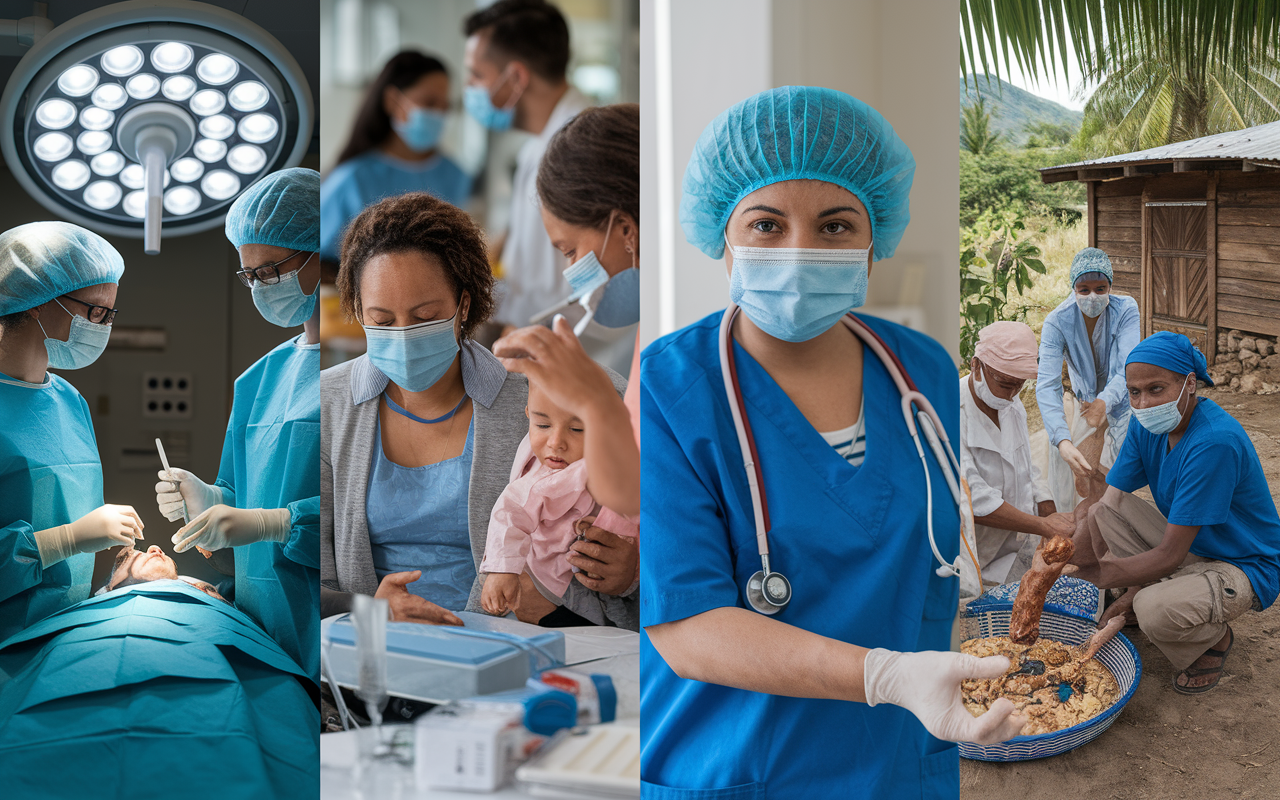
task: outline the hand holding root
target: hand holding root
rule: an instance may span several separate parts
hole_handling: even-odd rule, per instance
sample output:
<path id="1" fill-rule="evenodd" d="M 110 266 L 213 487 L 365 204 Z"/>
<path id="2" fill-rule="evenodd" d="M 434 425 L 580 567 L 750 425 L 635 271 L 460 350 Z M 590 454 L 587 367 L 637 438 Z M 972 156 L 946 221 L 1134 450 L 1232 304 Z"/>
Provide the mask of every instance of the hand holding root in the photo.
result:
<path id="1" fill-rule="evenodd" d="M 867 703 L 872 706 L 883 703 L 901 706 L 915 715 L 932 735 L 944 740 L 994 744 L 1017 736 L 1027 722 L 1026 718 L 1016 713 L 1013 703 L 1004 699 L 998 700 L 980 717 L 973 717 L 962 702 L 961 681 L 972 678 L 994 678 L 1003 675 L 1010 666 L 1009 659 L 1003 656 L 980 658 L 967 654 L 930 651 L 914 653 L 901 653 L 878 648 L 868 652 L 864 664 L 864 681 Z"/>
<path id="2" fill-rule="evenodd" d="M 1061 574 L 1075 551 L 1072 539 L 1062 536 L 1055 536 L 1041 542 L 1034 556 L 1032 566 L 1022 578 L 1017 596 L 1014 602 L 1010 620 L 1009 638 L 1014 643 L 1028 645 L 1033 644 L 1039 638 L 1039 624 L 1047 593 Z"/>

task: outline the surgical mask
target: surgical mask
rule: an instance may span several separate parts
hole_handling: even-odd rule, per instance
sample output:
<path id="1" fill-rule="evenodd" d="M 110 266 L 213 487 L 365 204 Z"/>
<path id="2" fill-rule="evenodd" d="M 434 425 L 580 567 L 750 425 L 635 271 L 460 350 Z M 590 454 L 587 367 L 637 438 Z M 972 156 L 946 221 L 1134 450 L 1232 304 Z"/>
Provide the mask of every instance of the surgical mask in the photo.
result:
<path id="1" fill-rule="evenodd" d="M 731 298 L 756 325 L 775 338 L 793 342 L 807 341 L 829 329 L 848 312 L 865 304 L 868 279 L 868 262 L 870 249 L 834 249 L 729 247 L 734 259 L 730 278 Z"/>
<path id="2" fill-rule="evenodd" d="M 398 328 L 363 325 L 366 334 L 368 358 L 375 366 L 400 387 L 411 392 L 424 391 L 432 386 L 446 373 L 460 349 L 454 331 L 455 317 Z"/>
<path id="3" fill-rule="evenodd" d="M 1076 294 L 1075 297 L 1076 302 L 1081 311 L 1086 317 L 1093 318 L 1097 318 L 1109 305 L 1109 294 L 1096 294 L 1092 293 L 1087 295 Z"/>
<path id="4" fill-rule="evenodd" d="M 254 304 L 264 319 L 278 326 L 289 328 L 301 325 L 312 316 L 317 303 L 318 291 L 314 291 L 309 296 L 302 290 L 299 281 L 300 269 L 280 277 L 276 284 L 266 284 L 256 281 L 251 290 Z M 305 267 L 311 256 L 301 265 Z"/>
<path id="5" fill-rule="evenodd" d="M 442 111 L 412 106 L 409 111 L 407 120 L 403 122 L 392 119 L 392 128 L 409 149 L 419 154 L 428 152 L 436 146 L 439 140 L 448 116 Z"/>
<path id="6" fill-rule="evenodd" d="M 464 88 L 463 100 L 466 111 L 486 129 L 497 132 L 506 131 L 512 126 L 515 114 L 515 99 L 511 101 L 509 107 L 501 109 L 495 107 L 491 97 L 491 90 L 481 85 L 469 85 Z M 492 88 L 497 89 L 507 79 L 505 73 Z"/>
<path id="7" fill-rule="evenodd" d="M 1013 405 L 1014 398 L 1002 398 L 995 395 L 991 390 L 987 382 L 984 367 L 983 372 L 983 380 L 979 380 L 975 374 L 973 381 L 977 396 L 987 405 L 997 411 L 1007 409 Z"/>
<path id="8" fill-rule="evenodd" d="M 69 311 L 55 298 L 54 302 L 71 316 L 70 332 L 66 341 L 57 340 L 49 337 L 38 320 L 41 330 L 45 335 L 44 343 L 47 351 L 49 368 L 58 369 L 79 369 L 94 363 L 105 349 L 111 334 L 111 326 L 94 323 Z"/>
<path id="9" fill-rule="evenodd" d="M 1167 434 L 1174 430 L 1181 421 L 1183 415 L 1179 407 L 1185 388 L 1185 379 L 1184 386 L 1177 399 L 1166 403 L 1145 408 L 1132 407 L 1132 412 L 1140 424 L 1149 432 L 1155 435 L 1162 435 Z"/>

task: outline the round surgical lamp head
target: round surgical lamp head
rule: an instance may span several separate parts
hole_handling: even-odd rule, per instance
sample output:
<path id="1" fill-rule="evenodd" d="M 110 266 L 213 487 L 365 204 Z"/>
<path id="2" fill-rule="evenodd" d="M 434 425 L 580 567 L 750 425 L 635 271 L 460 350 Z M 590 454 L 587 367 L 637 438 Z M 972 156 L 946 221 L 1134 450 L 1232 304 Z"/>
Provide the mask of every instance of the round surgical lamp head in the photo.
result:
<path id="1" fill-rule="evenodd" d="M 102 233 L 144 238 L 146 253 L 159 253 L 161 225 L 168 237 L 218 228 L 238 194 L 268 173 L 299 164 L 310 143 L 314 114 L 310 88 L 297 62 L 273 36 L 238 14 L 211 5 L 185 0 L 131 0 L 94 9 L 57 27 L 37 41 L 16 66 L 0 100 L 0 151 L 24 189 L 57 216 Z"/>

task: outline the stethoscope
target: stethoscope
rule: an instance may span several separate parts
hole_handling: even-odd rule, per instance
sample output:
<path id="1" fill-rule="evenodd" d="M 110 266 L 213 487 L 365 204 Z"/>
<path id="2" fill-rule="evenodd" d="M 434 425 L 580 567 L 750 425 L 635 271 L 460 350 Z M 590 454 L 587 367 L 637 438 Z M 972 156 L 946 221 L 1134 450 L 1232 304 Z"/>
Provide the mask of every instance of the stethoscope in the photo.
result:
<path id="1" fill-rule="evenodd" d="M 792 585 L 782 573 L 772 570 L 767 537 L 770 523 L 760 462 L 737 376 L 733 349 L 730 344 L 732 324 L 739 310 L 732 302 L 722 316 L 719 337 L 719 352 L 724 385 L 741 450 L 752 502 L 756 534 L 762 568 L 749 578 L 745 590 L 747 601 L 754 610 L 767 615 L 775 614 L 787 606 L 792 596 Z M 921 394 L 900 361 L 883 340 L 864 322 L 851 313 L 845 315 L 841 321 L 880 359 L 900 392 L 903 416 L 921 461 L 926 483 L 928 537 L 933 554 L 940 566 L 935 571 L 939 577 L 959 576 L 960 557 L 953 564 L 944 559 L 936 543 L 933 524 L 933 499 L 930 473 L 918 430 L 922 431 L 946 480 L 958 509 L 960 505 L 959 465 L 938 415 L 927 398 Z"/>

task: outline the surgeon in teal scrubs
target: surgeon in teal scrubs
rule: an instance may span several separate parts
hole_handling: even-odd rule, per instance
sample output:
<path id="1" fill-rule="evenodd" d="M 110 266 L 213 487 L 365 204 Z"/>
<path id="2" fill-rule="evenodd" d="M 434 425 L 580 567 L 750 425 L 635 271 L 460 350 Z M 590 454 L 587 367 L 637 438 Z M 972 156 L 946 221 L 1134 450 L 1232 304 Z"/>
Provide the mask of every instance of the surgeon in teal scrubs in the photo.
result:
<path id="1" fill-rule="evenodd" d="M 713 120 L 699 139 L 685 174 L 680 218 L 687 239 L 713 259 L 726 255 L 731 299 L 741 309 L 731 330 L 737 377 L 754 434 L 768 507 L 771 568 L 790 578 L 790 604 L 770 617 L 754 611 L 743 597 L 748 578 L 762 567 L 743 457 L 732 420 L 719 358 L 721 311 L 653 343 L 643 352 L 641 372 L 642 475 L 641 626 L 642 796 L 656 800 L 871 797 L 956 798 L 959 790 L 957 741 L 997 742 L 1016 735 L 1025 721 L 1006 703 L 975 719 L 961 706 L 959 686 L 963 678 L 1000 675 L 1009 665 L 1004 657 L 984 659 L 947 651 L 958 601 L 958 581 L 938 575 L 927 535 L 926 479 L 901 411 L 901 398 L 882 362 L 845 327 L 841 318 L 864 302 L 870 260 L 891 257 L 906 227 L 914 161 L 907 147 L 878 112 L 847 94 L 823 88 L 783 87 L 748 98 Z M 951 441 L 958 441 L 958 389 L 953 358 L 933 339 L 898 325 L 866 316 L 862 318 L 891 348 L 939 413 Z M 935 536 L 944 558 L 955 559 L 959 546 L 957 510 L 937 463 L 929 457 Z"/>
<path id="2" fill-rule="evenodd" d="M 226 237 L 238 248 L 242 268 L 238 277 L 252 289 L 254 304 L 266 320 L 284 328 L 302 326 L 304 330 L 263 357 L 238 378 L 218 476 L 213 486 L 184 470 L 161 471 L 156 489 L 160 512 L 173 521 L 186 514 L 191 521 L 171 537 L 178 553 L 196 546 L 209 551 L 233 547 L 235 560 L 235 604 L 255 621 L 318 683 L 319 679 L 319 312 L 317 307 L 319 230 L 319 174 L 312 170 L 297 168 L 272 173 L 242 194 L 231 207 L 225 222 Z"/>
<path id="3" fill-rule="evenodd" d="M 26 224 L 0 234 L 0 420 L 0 630 L 0 642 L 49 615 L 88 597 L 96 552 L 142 538 L 143 524 L 131 506 L 104 504 L 102 470 L 88 404 L 67 380 L 46 370 L 75 370 L 93 363 L 103 351 L 110 336 L 117 290 L 125 266 L 119 253 L 100 236 L 69 223 L 52 221 Z"/>

